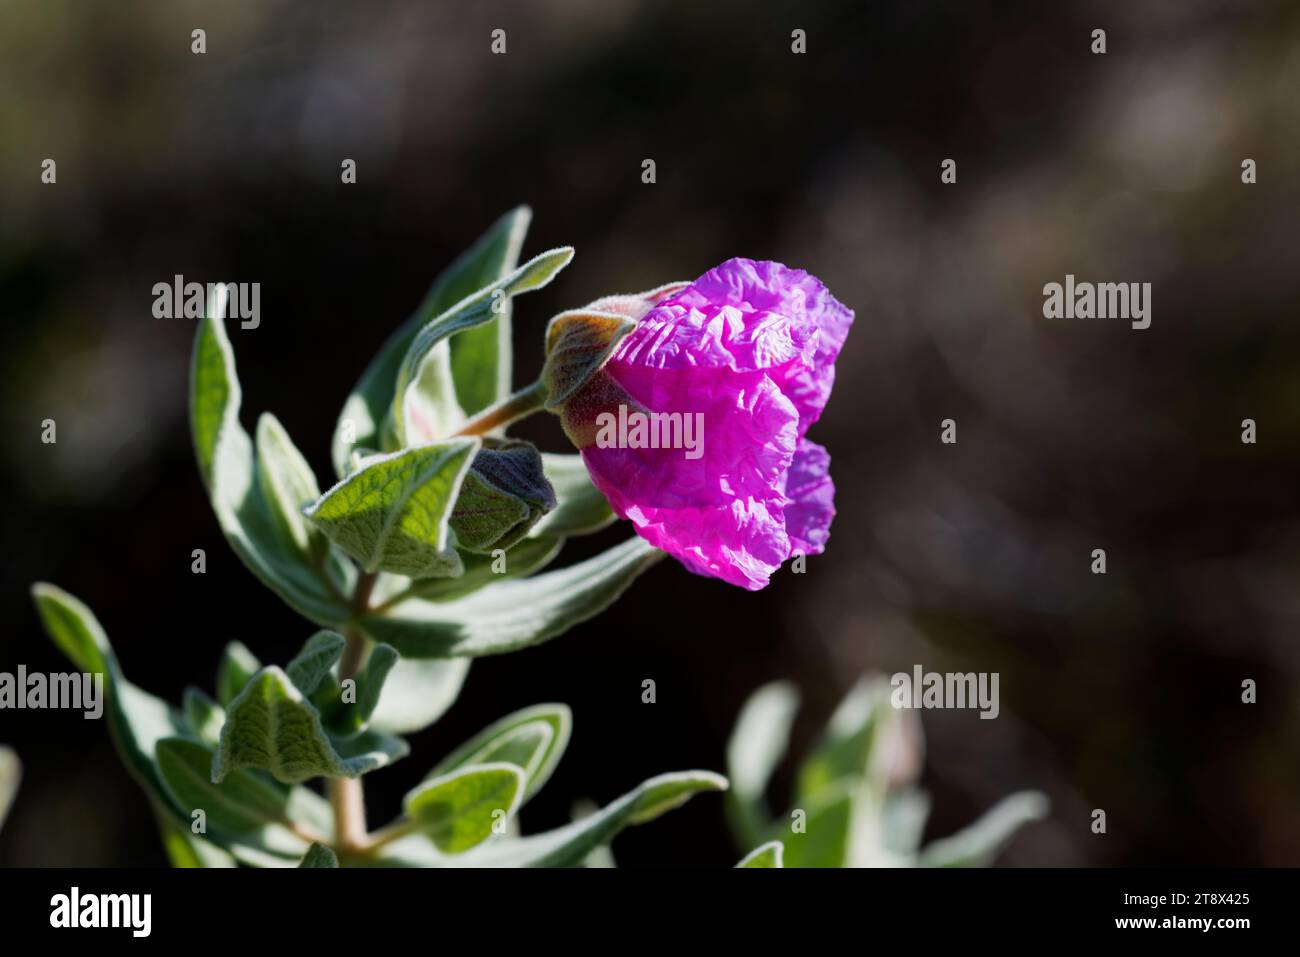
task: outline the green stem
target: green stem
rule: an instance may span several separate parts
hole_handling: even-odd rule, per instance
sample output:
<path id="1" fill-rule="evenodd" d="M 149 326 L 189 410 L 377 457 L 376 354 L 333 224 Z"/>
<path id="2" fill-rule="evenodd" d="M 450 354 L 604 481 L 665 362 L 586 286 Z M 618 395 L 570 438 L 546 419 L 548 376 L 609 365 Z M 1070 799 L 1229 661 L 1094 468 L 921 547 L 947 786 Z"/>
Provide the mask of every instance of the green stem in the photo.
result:
<path id="1" fill-rule="evenodd" d="M 538 381 L 514 393 L 495 405 L 488 407 L 467 421 L 454 435 L 459 436 L 483 435 L 539 411 L 544 407 L 546 392 L 545 387 Z"/>

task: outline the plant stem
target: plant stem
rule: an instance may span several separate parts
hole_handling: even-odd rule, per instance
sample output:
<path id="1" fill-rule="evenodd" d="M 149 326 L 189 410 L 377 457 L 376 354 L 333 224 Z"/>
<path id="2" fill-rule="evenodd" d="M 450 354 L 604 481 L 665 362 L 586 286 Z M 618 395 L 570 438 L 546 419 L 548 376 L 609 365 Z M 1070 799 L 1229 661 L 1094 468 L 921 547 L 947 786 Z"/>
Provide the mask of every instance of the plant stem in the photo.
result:
<path id="1" fill-rule="evenodd" d="M 332 778 L 328 785 L 329 800 L 333 809 L 335 822 L 335 849 L 345 854 L 360 851 L 368 842 L 363 785 L 360 778 Z M 340 682 L 355 677 L 362 667 L 368 652 L 368 641 L 363 633 L 353 626 L 343 629 L 346 643 L 339 665 Z M 363 573 L 357 579 L 352 602 L 354 614 L 359 620 L 369 609 L 369 602 L 377 577 L 375 573 Z"/>
<path id="2" fill-rule="evenodd" d="M 454 435 L 459 436 L 483 435 L 491 431 L 541 410 L 545 401 L 545 387 L 538 381 L 514 393 L 495 405 L 488 407 L 467 421 Z"/>

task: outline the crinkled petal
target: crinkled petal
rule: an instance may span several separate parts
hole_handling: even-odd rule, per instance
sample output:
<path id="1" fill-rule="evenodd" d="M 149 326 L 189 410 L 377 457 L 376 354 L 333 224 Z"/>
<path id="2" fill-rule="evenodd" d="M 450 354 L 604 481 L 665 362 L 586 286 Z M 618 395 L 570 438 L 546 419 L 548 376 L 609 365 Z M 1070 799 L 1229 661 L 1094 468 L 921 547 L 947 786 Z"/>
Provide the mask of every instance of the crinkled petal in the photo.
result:
<path id="1" fill-rule="evenodd" d="M 835 515 L 834 500 L 835 488 L 830 475 L 830 455 L 824 447 L 805 439 L 800 440 L 787 476 L 786 495 L 789 501 L 783 509 L 791 550 L 811 555 L 822 553 L 829 536 L 829 528 Z"/>
<path id="2" fill-rule="evenodd" d="M 725 370 L 661 371 L 634 368 L 607 368 L 604 372 L 617 382 L 643 411 L 682 414 L 682 426 L 687 425 L 686 416 L 700 415 L 690 423 L 699 456 L 685 448 L 597 448 L 590 461 L 611 486 L 621 489 L 627 501 L 656 508 L 722 507 L 738 498 L 765 501 L 779 499 L 798 439 L 798 411 L 772 380 L 762 373 L 736 374 Z"/>

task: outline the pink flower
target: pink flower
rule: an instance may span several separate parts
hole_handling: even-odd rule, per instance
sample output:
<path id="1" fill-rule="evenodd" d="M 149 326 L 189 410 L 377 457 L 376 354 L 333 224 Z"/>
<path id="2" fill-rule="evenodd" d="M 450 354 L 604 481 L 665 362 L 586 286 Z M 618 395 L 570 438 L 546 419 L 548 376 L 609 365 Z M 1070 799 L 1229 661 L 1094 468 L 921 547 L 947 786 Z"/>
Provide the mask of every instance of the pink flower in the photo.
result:
<path id="1" fill-rule="evenodd" d="M 686 286 L 677 283 L 638 297 L 610 297 L 592 304 L 593 309 L 617 312 L 639 320 L 601 371 L 568 403 L 562 415 L 566 430 L 580 450 L 593 480 L 619 516 L 631 520 L 639 534 L 696 572 L 756 591 L 794 553 L 817 554 L 824 549 L 834 511 L 828 452 L 804 437 L 828 401 L 834 379 L 834 364 L 853 320 L 853 312 L 837 301 L 815 277 L 777 263 L 732 258 Z M 647 436 L 628 430 L 611 443 L 609 427 L 621 404 L 628 413 L 681 413 L 699 426 L 698 448 L 647 447 Z"/>

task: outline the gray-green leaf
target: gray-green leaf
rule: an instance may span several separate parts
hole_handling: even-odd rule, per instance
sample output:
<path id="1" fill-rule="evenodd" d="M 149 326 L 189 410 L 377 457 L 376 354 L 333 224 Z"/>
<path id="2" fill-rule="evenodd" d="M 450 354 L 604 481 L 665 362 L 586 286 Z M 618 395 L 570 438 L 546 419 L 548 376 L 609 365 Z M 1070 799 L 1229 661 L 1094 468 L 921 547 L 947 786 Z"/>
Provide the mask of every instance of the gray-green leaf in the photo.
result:
<path id="1" fill-rule="evenodd" d="M 213 750 L 202 744 L 185 738 L 164 738 L 157 743 L 155 753 L 162 780 L 175 801 L 190 816 L 199 809 L 204 813 L 208 835 L 215 837 L 223 835 L 273 854 L 296 857 L 303 853 L 308 842 L 290 829 L 295 819 L 319 819 L 319 811 L 313 807 L 321 799 L 302 788 L 285 789 L 254 772 L 241 770 L 229 774 L 219 783 L 212 783 Z"/>
<path id="2" fill-rule="evenodd" d="M 372 458 L 366 465 L 335 485 L 305 512 L 309 520 L 369 572 L 387 571 L 415 578 L 458 574 L 463 568 L 449 538 L 448 520 L 479 442 L 476 438 L 459 438 Z"/>
<path id="3" fill-rule="evenodd" d="M 735 867 L 739 868 L 783 868 L 783 844 L 779 841 L 771 841 L 757 847 L 742 859 Z"/>
<path id="4" fill-rule="evenodd" d="M 420 832 L 430 838 L 442 853 L 457 854 L 470 850 L 493 835 L 495 827 L 501 827 L 513 816 L 519 805 L 525 787 L 524 774 L 513 764 L 498 763 L 469 766 L 424 782 L 405 797 L 404 806 L 407 815 Z"/>
<path id="5" fill-rule="evenodd" d="M 346 640 L 340 634 L 322 629 L 308 638 L 300 652 L 286 665 L 285 672 L 294 685 L 305 695 L 311 696 L 339 660 L 346 645 Z"/>
<path id="6" fill-rule="evenodd" d="M 419 374 L 426 368 L 429 355 L 436 350 L 449 350 L 449 340 L 452 336 L 501 319 L 505 306 L 512 296 L 545 287 L 573 257 L 573 248 L 561 247 L 540 254 L 513 271 L 461 300 L 425 324 L 413 338 L 397 372 L 390 416 L 393 427 L 399 430 L 397 437 L 399 444 L 406 444 L 405 428 L 407 421 L 405 410 L 409 394 L 417 390 Z"/>
<path id="7" fill-rule="evenodd" d="M 470 659 L 438 659 L 416 660 L 400 658 L 387 675 L 381 697 L 370 721 L 371 728 L 393 734 L 414 733 L 436 722 L 457 699 L 470 665 Z"/>
<path id="8" fill-rule="evenodd" d="M 299 868 L 339 868 L 338 858 L 332 849 L 318 842 L 313 842 L 299 864 Z"/>
<path id="9" fill-rule="evenodd" d="M 745 844 L 755 844 L 767 830 L 770 816 L 764 796 L 771 775 L 785 753 L 799 701 L 798 691 L 789 682 L 773 682 L 756 690 L 742 708 L 727 748 L 727 768 L 731 786 L 727 802 L 732 824 Z"/>
<path id="10" fill-rule="evenodd" d="M 921 851 L 917 865 L 924 867 L 986 867 L 1022 826 L 1045 817 L 1049 808 L 1048 800 L 1041 792 L 1023 791 L 1006 797 L 987 812 L 973 824 L 949 837 L 932 842 Z"/>
<path id="11" fill-rule="evenodd" d="M 217 699 L 224 706 L 229 704 L 261 667 L 261 663 L 246 646 L 237 641 L 232 641 L 225 647 L 218 665 L 216 680 Z"/>
<path id="12" fill-rule="evenodd" d="M 103 629 L 88 608 L 73 596 L 50 584 L 38 583 L 31 588 L 42 621 L 53 642 L 82 672 L 104 673 L 105 712 L 112 740 L 127 769 L 151 797 L 166 805 L 175 816 L 182 812 L 163 785 L 154 758 L 155 745 L 164 737 L 186 735 L 188 730 L 183 716 L 168 704 L 126 681 Z"/>
<path id="13" fill-rule="evenodd" d="M 263 493 L 253 443 L 239 422 L 241 392 L 232 350 L 222 319 L 202 318 L 197 329 L 191 366 L 190 416 L 192 433 L 200 471 L 220 526 L 231 547 L 252 572 L 296 611 L 320 625 L 340 624 L 349 618 L 349 610 L 340 593 L 348 591 L 350 571 L 338 562 L 312 563 L 280 530 L 271 505 Z M 278 487 L 277 480 L 269 479 L 270 486 Z"/>
<path id="14" fill-rule="evenodd" d="M 366 370 L 342 408 L 332 443 L 332 458 L 338 477 L 346 476 L 352 451 L 357 447 L 381 448 L 380 432 L 392 405 L 398 371 L 413 338 L 428 322 L 468 296 L 493 283 L 515 268 L 532 212 L 522 205 L 499 218 L 474 245 L 437 278 L 419 308 L 385 343 Z M 460 404 L 470 415 L 510 392 L 510 305 L 507 300 L 498 316 L 455 337 L 451 345 L 451 360 Z"/>
<path id="15" fill-rule="evenodd" d="M 274 523 L 290 545 L 299 550 L 306 560 L 313 563 L 323 561 L 329 545 L 323 535 L 308 525 L 301 510 L 321 496 L 318 483 L 308 464 L 278 420 L 268 412 L 259 417 L 256 432 L 256 457 L 260 489 Z"/>
<path id="16" fill-rule="evenodd" d="M 409 749 L 401 739 L 368 733 L 334 743 L 325 732 L 318 712 L 279 668 L 272 666 L 260 671 L 229 705 L 217 755 L 212 767 L 212 780 L 218 783 L 227 775 L 242 768 L 264 769 L 281 782 L 295 784 L 316 776 L 355 777 L 405 756 Z"/>
<path id="17" fill-rule="evenodd" d="M 415 658 L 477 656 L 507 652 L 545 641 L 596 615 L 615 601 L 636 577 L 660 559 L 664 554 L 637 536 L 586 561 L 559 570 L 499 584 L 454 601 L 438 603 L 412 598 L 395 607 L 389 616 L 370 615 L 361 624 L 370 635 L 394 646 L 403 656 Z"/>
<path id="18" fill-rule="evenodd" d="M 198 688 L 191 686 L 184 689 L 182 701 L 182 711 L 190 728 L 199 739 L 213 746 L 218 742 L 221 728 L 225 720 L 224 708 Z"/>
<path id="19" fill-rule="evenodd" d="M 521 838 L 500 841 L 448 862 L 465 866 L 484 867 L 505 866 L 554 867 L 577 866 L 595 848 L 608 843 L 624 827 L 647 822 L 681 805 L 699 792 L 726 790 L 727 782 L 723 776 L 704 771 L 688 771 L 660 775 L 650 779 L 596 813 L 555 830 Z"/>
<path id="20" fill-rule="evenodd" d="M 456 749 L 436 765 L 430 776 L 443 775 L 466 765 L 493 762 L 508 762 L 521 768 L 526 776 L 525 801 L 538 791 L 550 777 L 567 747 L 572 729 L 572 713 L 567 705 L 559 703 L 545 703 L 522 709 L 496 721 Z"/>

